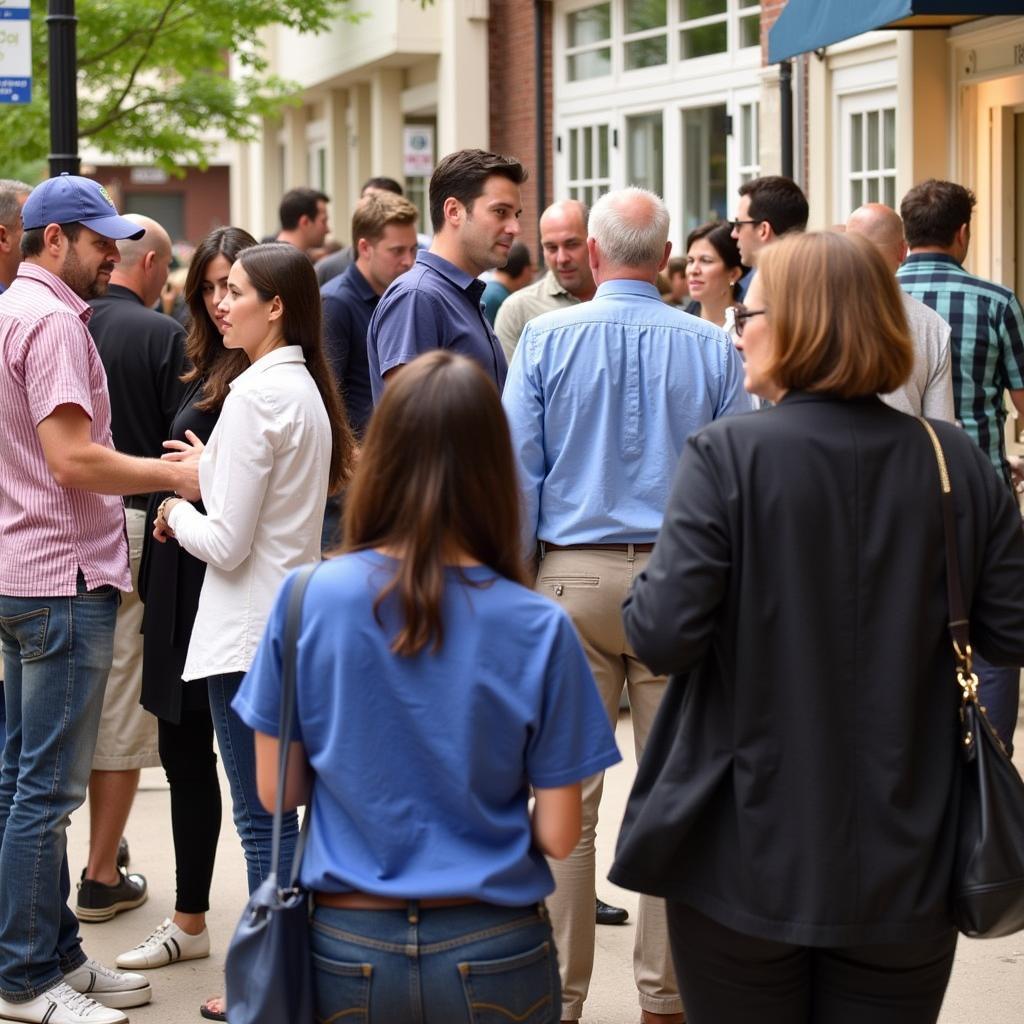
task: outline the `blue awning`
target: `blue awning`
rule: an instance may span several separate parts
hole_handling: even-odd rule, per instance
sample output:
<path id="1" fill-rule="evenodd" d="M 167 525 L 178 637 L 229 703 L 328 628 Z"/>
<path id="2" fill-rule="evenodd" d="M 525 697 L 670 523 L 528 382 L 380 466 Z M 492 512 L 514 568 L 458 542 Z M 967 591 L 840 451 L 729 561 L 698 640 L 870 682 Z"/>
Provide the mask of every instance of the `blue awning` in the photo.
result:
<path id="1" fill-rule="evenodd" d="M 809 52 L 868 31 L 886 28 L 946 28 L 982 17 L 994 15 L 1024 14 L 1024 3 L 1020 0 L 790 0 L 769 32 L 768 47 L 768 63 L 776 63 L 805 52 Z"/>

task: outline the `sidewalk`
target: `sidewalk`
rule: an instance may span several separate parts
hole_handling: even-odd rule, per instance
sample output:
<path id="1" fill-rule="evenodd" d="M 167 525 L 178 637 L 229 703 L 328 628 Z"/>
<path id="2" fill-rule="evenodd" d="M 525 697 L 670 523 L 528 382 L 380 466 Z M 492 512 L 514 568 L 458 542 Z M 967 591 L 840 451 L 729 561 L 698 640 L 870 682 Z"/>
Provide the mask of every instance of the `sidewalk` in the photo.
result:
<path id="1" fill-rule="evenodd" d="M 633 922 L 636 916 L 636 896 L 606 882 L 617 832 L 635 770 L 631 724 L 628 715 L 621 716 L 616 736 L 625 761 L 607 772 L 598 840 L 598 893 L 605 900 L 630 909 L 630 922 L 621 927 L 599 927 L 594 974 L 584 1024 L 635 1024 L 640 1020 L 632 976 Z M 199 1004 L 208 996 L 222 992 L 223 955 L 247 895 L 244 864 L 230 813 L 230 796 L 222 778 L 224 814 L 209 919 L 213 953 L 209 959 L 181 963 L 149 973 L 155 991 L 151 1005 L 127 1012 L 134 1024 L 197 1024 Z M 86 953 L 113 967 L 114 956 L 138 943 L 173 910 L 174 867 L 169 818 L 169 796 L 161 769 L 144 770 L 143 780 L 127 830 L 132 852 L 132 868 L 148 877 L 150 898 L 145 905 L 101 925 L 81 925 Z M 1024 937 L 1022 933 L 1004 940 L 974 941 L 962 939 L 939 1024 L 1019 1024 L 1024 1018 Z M 86 860 L 88 818 L 84 808 L 76 814 L 69 832 L 68 852 L 73 879 L 77 877 Z M 1024 770 L 1024 728 L 1017 729 L 1017 765 Z"/>

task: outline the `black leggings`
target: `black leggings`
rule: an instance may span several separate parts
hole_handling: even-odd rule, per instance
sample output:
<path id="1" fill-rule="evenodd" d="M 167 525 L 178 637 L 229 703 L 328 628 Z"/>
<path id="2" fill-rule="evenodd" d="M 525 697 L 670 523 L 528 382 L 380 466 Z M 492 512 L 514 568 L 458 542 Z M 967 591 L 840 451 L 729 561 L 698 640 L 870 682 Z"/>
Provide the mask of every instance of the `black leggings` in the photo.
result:
<path id="1" fill-rule="evenodd" d="M 222 814 L 220 789 L 213 743 L 214 732 L 205 687 L 200 681 L 184 685 L 202 687 L 204 703 L 186 701 L 179 725 L 159 719 L 159 754 L 170 787 L 172 828 L 176 867 L 176 911 L 183 913 L 206 913 L 209 909 L 209 897 Z"/>
<path id="2" fill-rule="evenodd" d="M 832 949 L 795 946 L 736 933 L 681 903 L 668 902 L 667 916 L 672 952 L 688 1024 L 922 1024 L 935 1024 L 950 975 L 957 938 L 955 928 L 937 939 L 913 943 Z"/>

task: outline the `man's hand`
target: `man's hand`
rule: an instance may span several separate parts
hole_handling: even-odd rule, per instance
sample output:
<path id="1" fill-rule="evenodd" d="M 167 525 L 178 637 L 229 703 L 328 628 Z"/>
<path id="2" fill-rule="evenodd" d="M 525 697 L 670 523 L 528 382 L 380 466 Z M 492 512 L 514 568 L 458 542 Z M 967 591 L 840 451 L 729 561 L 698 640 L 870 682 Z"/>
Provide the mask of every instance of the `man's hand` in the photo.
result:
<path id="1" fill-rule="evenodd" d="M 187 441 L 169 440 L 163 442 L 163 446 L 170 450 L 161 456 L 162 460 L 177 463 L 176 470 L 180 471 L 180 481 L 175 484 L 174 490 L 189 502 L 199 500 L 201 496 L 198 473 L 199 461 L 205 447 L 201 440 L 190 429 L 186 433 Z"/>

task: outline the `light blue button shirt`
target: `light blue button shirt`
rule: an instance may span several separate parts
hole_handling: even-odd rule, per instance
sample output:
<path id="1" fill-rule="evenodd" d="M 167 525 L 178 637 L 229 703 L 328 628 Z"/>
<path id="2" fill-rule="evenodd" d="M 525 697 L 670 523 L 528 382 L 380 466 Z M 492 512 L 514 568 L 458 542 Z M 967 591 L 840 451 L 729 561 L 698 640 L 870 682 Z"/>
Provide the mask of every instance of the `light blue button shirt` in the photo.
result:
<path id="1" fill-rule="evenodd" d="M 527 323 L 510 365 L 503 398 L 524 493 L 523 550 L 531 555 L 538 539 L 559 545 L 653 542 L 660 528 L 676 466 L 686 439 L 702 426 L 728 413 L 749 411 L 752 405 L 743 387 L 743 363 L 729 337 L 715 325 L 665 305 L 654 285 L 630 279 L 601 283 L 592 301 L 541 315 Z"/>

